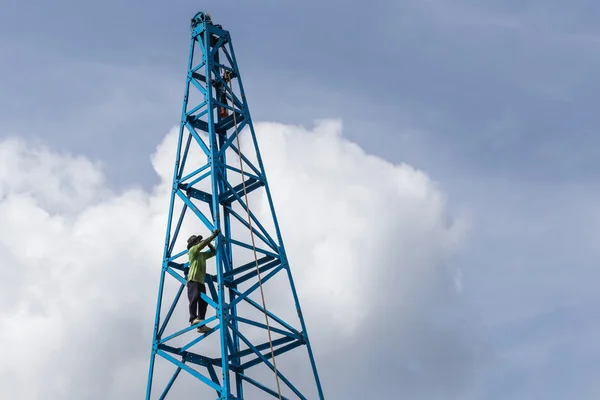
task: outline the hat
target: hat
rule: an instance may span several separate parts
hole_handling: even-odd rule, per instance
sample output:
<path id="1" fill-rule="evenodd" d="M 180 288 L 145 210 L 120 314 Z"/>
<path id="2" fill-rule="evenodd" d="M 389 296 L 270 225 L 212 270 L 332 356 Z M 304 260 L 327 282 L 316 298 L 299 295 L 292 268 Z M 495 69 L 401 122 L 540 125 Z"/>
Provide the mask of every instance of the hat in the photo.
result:
<path id="1" fill-rule="evenodd" d="M 201 235 L 195 236 L 197 235 L 193 235 L 189 237 L 187 241 L 187 246 L 188 250 L 195 242 L 201 241 L 203 237 Z"/>

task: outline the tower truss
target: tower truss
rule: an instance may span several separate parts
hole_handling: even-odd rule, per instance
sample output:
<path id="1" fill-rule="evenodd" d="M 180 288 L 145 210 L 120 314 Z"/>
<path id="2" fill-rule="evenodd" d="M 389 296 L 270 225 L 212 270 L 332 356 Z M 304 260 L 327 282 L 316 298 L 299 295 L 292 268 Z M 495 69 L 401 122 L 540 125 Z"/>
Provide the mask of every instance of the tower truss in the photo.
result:
<path id="1" fill-rule="evenodd" d="M 183 372 L 194 378 L 195 385 L 201 383 L 223 400 L 243 399 L 249 389 L 278 398 L 324 398 L 304 319 L 283 242 L 232 44 L 230 33 L 212 22 L 209 14 L 198 12 L 191 21 L 191 42 L 182 112 L 178 137 L 153 334 L 146 399 L 167 398 Z M 209 304 L 206 320 L 190 327 L 185 318 L 177 317 L 180 303 L 187 306 L 186 290 L 186 276 L 189 265 L 185 246 L 187 235 L 201 230 L 206 237 L 217 228 L 222 232 L 215 238 L 216 257 L 208 261 L 206 281 L 207 292 L 201 296 Z M 158 386 L 156 368 L 159 363 L 166 364 L 172 374 L 163 386 Z M 309 366 L 301 382 L 295 382 L 297 364 Z M 266 287 L 277 280 L 276 286 L 268 289 L 278 298 L 265 297 Z M 212 329 L 204 334 L 196 332 L 197 327 L 205 323 Z M 286 365 L 278 362 L 293 352 L 292 361 Z M 284 311 L 284 299 L 289 299 L 291 312 Z M 167 285 L 174 285 L 173 295 L 168 293 Z M 291 365 L 291 374 L 284 368 Z M 215 273 L 210 273 L 213 264 Z"/>

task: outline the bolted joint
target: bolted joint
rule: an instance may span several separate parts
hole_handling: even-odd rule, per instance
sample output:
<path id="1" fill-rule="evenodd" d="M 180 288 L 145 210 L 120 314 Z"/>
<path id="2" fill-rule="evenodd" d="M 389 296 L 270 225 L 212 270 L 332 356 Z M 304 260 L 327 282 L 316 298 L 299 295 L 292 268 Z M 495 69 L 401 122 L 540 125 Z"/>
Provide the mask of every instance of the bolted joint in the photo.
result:
<path id="1" fill-rule="evenodd" d="M 299 332 L 300 336 L 300 340 L 303 345 L 306 345 L 307 343 L 304 331 L 301 331 Z"/>
<path id="2" fill-rule="evenodd" d="M 231 316 L 229 312 L 226 304 L 224 304 L 222 309 L 217 309 L 215 314 L 218 320 L 219 318 L 220 320 L 221 317 L 221 315 L 226 323 L 230 321 L 231 320 Z"/>
<path id="3" fill-rule="evenodd" d="M 218 159 L 215 159 L 214 164 L 215 169 L 224 169 L 225 165 L 220 158 L 216 158 Z"/>
<path id="4" fill-rule="evenodd" d="M 279 249 L 280 258 L 282 267 L 286 269 L 290 268 L 289 267 L 289 263 L 286 254 Z"/>

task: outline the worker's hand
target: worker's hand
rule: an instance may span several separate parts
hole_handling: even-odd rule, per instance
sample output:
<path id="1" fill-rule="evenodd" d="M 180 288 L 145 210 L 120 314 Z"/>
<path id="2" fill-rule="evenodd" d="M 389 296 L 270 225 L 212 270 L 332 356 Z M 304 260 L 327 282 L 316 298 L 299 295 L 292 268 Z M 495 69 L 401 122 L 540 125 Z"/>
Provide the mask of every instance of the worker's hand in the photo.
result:
<path id="1" fill-rule="evenodd" d="M 220 229 L 216 229 L 213 233 L 215 237 L 220 233 Z"/>

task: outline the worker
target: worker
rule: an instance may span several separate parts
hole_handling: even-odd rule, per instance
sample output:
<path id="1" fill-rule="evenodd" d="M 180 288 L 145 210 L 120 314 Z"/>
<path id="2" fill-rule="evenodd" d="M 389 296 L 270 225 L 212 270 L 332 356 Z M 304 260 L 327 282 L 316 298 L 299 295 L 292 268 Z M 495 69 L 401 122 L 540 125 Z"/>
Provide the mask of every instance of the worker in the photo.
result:
<path id="1" fill-rule="evenodd" d="M 206 294 L 205 282 L 206 268 L 206 260 L 216 255 L 216 250 L 210 243 L 220 232 L 219 228 L 213 232 L 211 236 L 204 240 L 201 235 L 193 235 L 188 238 L 187 245 L 189 260 L 189 270 L 187 276 L 187 287 L 189 302 L 189 321 L 191 325 L 197 324 L 206 318 L 207 302 L 201 298 L 201 293 Z M 205 333 L 212 329 L 204 325 L 200 325 L 197 329 L 199 333 Z M 210 251 L 200 251 L 208 245 Z"/>

